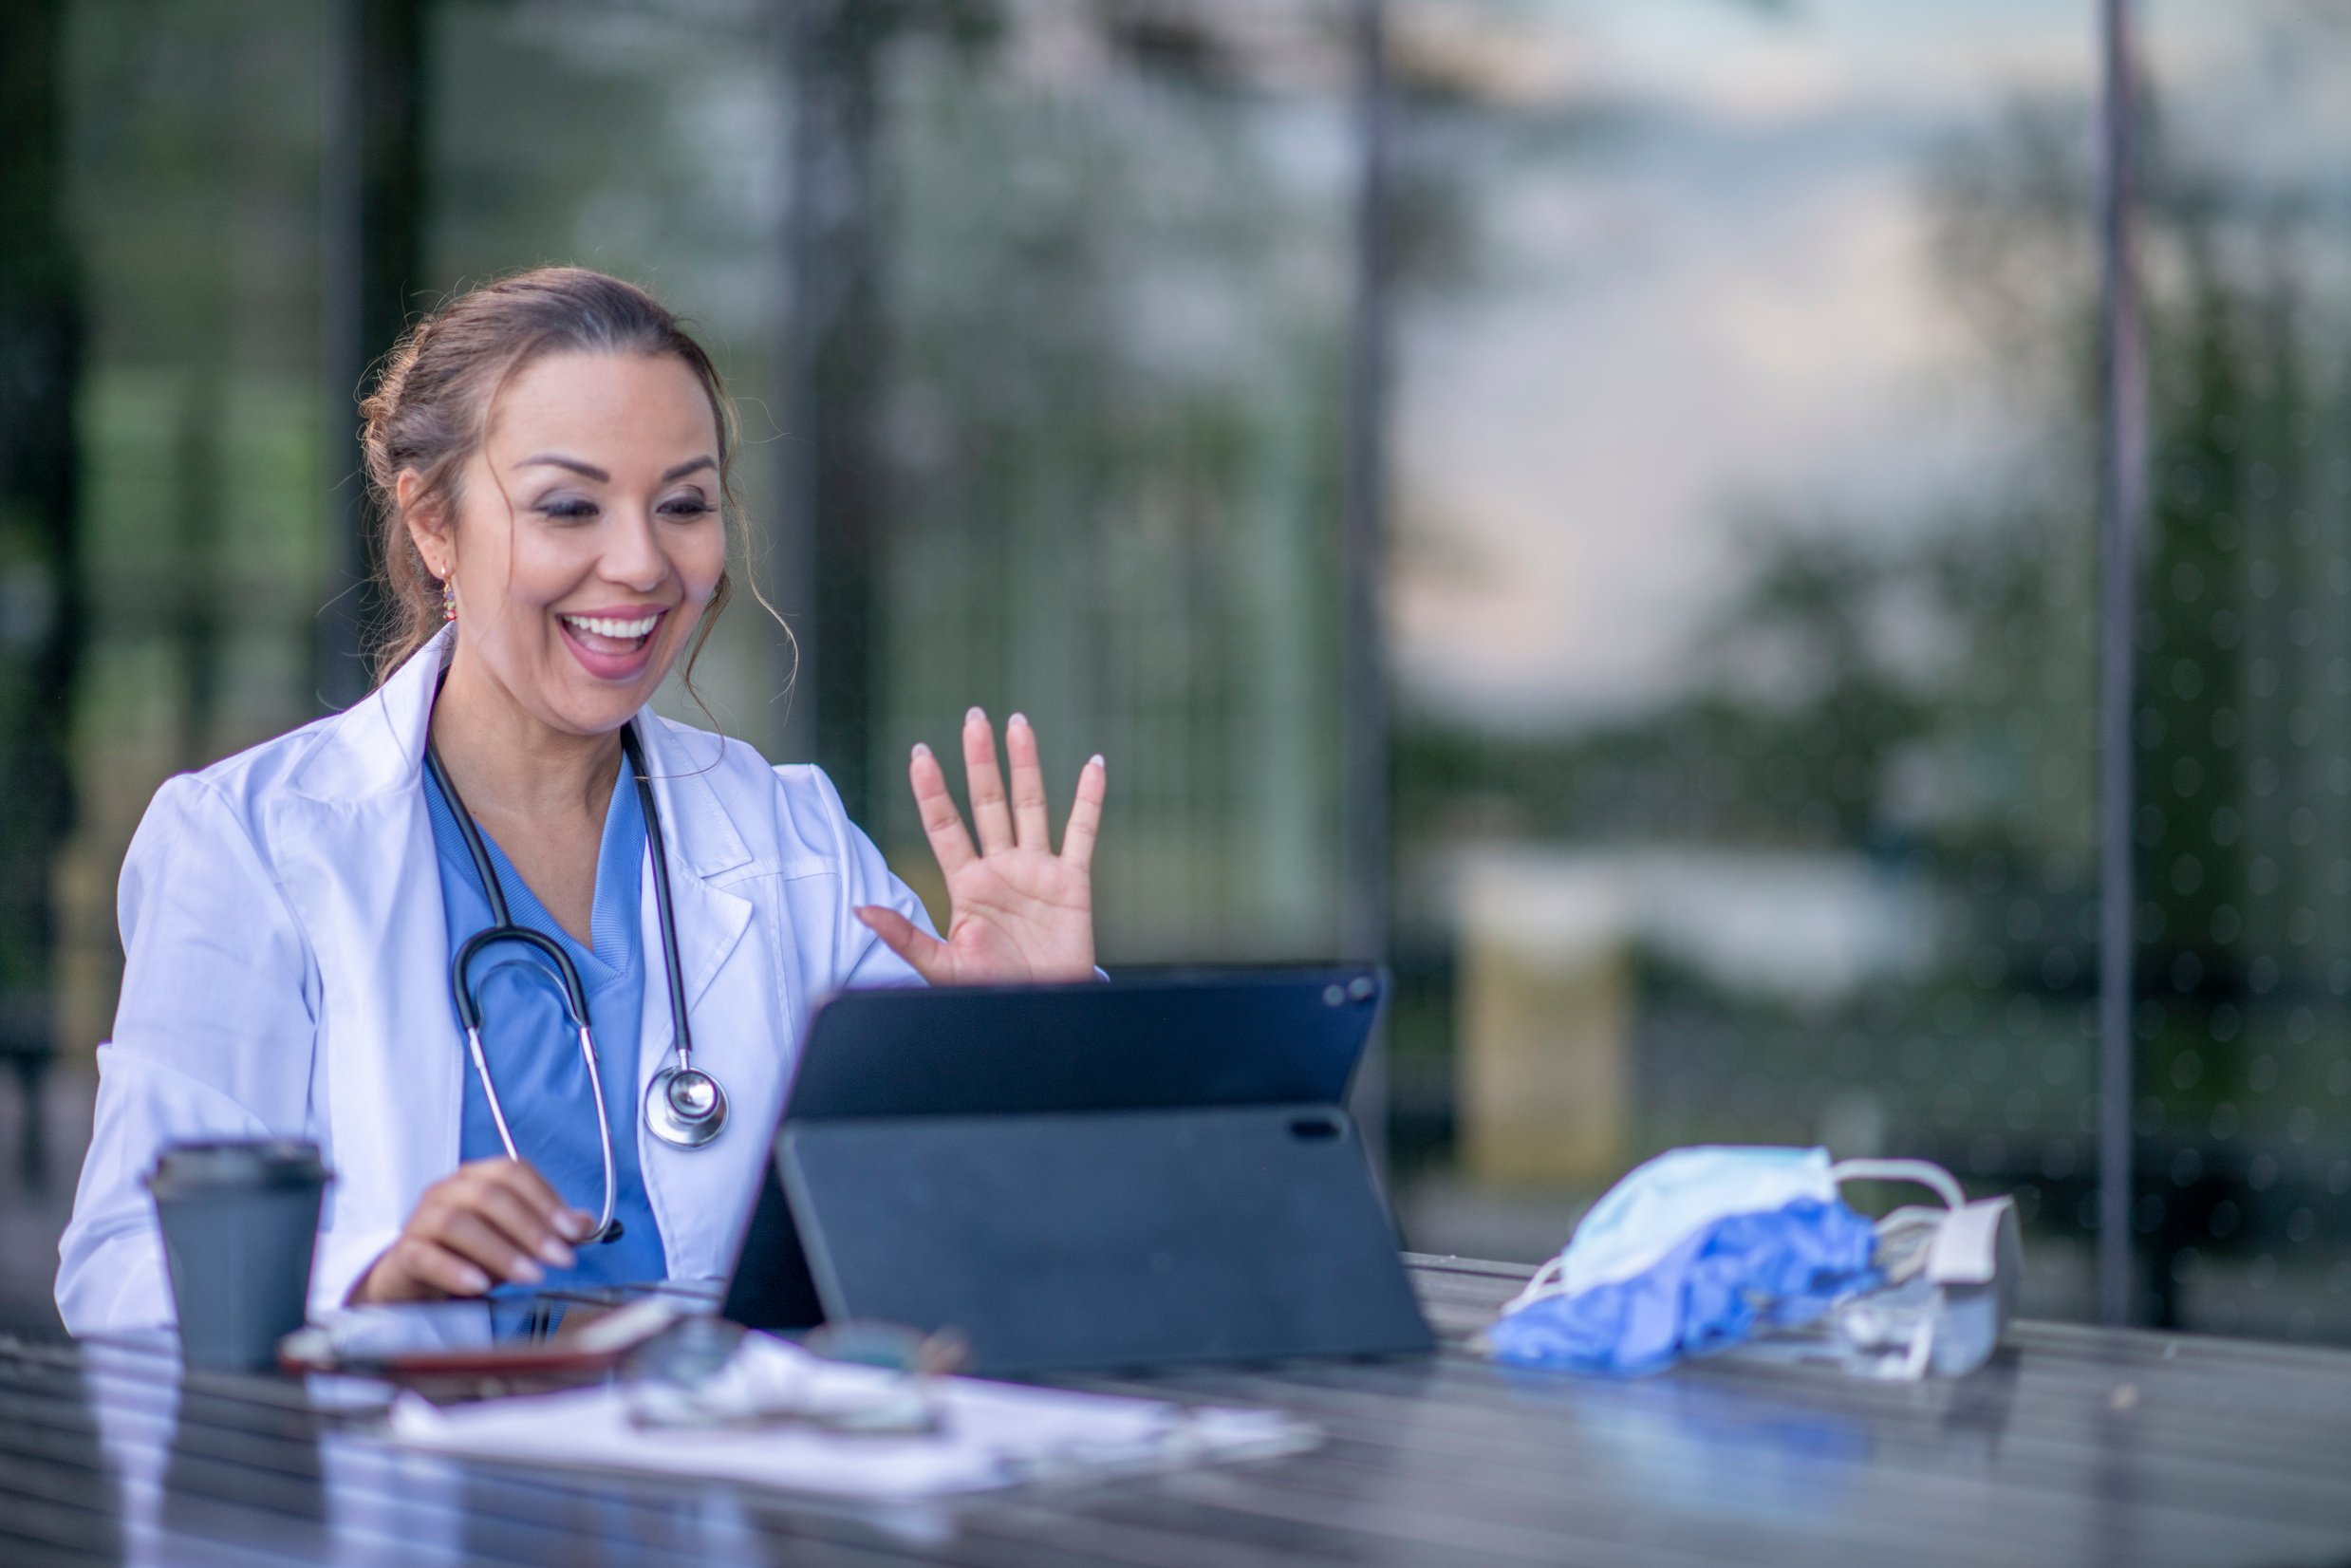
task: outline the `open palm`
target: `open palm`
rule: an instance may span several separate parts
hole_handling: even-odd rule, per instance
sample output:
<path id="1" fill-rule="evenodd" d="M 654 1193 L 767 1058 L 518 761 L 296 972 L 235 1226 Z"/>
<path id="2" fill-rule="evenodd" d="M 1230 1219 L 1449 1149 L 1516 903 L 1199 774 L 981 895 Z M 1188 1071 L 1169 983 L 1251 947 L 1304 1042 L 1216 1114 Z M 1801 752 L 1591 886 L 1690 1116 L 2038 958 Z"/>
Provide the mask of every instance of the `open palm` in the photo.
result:
<path id="1" fill-rule="evenodd" d="M 977 849 L 928 746 L 916 745 L 908 772 L 923 826 L 945 879 L 951 910 L 945 941 L 934 938 L 887 906 L 868 905 L 855 911 L 859 919 L 932 985 L 1089 980 L 1095 972 L 1090 866 L 1105 794 L 1106 767 L 1098 755 L 1083 767 L 1059 852 L 1053 849 L 1047 798 L 1033 728 L 1016 713 L 1005 729 L 1011 782 L 1009 802 L 990 721 L 977 706 L 966 715 L 961 740 L 978 845 Z"/>

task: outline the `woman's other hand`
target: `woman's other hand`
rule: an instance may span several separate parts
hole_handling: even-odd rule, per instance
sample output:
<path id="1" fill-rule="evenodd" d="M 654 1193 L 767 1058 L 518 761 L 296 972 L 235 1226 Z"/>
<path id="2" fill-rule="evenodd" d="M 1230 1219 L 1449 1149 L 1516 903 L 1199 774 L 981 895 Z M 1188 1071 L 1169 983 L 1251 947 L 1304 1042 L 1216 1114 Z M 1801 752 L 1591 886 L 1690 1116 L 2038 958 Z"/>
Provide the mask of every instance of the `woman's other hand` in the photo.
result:
<path id="1" fill-rule="evenodd" d="M 1011 789 L 1008 802 L 991 722 L 977 706 L 966 715 L 961 738 L 978 848 L 949 793 L 941 764 L 926 745 L 915 747 L 908 774 L 924 828 L 945 879 L 951 908 L 945 941 L 931 937 L 893 909 L 869 905 L 854 911 L 859 919 L 932 985 L 1091 980 L 1095 972 L 1090 868 L 1105 794 L 1106 766 L 1098 755 L 1082 768 L 1059 852 L 1054 851 L 1045 789 L 1034 731 L 1017 713 L 1006 726 Z"/>
<path id="2" fill-rule="evenodd" d="M 427 1188 L 399 1239 L 380 1257 L 350 1293 L 352 1305 L 480 1296 L 501 1281 L 534 1285 L 544 1279 L 544 1267 L 570 1268 L 576 1260 L 570 1242 L 585 1240 L 595 1224 L 594 1218 L 568 1206 L 531 1165 L 502 1156 L 471 1162 Z"/>

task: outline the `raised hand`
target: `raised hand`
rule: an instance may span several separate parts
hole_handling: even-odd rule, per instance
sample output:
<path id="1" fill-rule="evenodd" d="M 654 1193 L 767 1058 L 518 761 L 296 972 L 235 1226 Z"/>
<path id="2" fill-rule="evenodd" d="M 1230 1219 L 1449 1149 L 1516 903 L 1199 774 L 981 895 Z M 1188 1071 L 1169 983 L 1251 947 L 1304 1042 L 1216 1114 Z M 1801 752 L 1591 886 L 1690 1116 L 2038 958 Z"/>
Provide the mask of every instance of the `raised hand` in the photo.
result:
<path id="1" fill-rule="evenodd" d="M 940 762 L 925 744 L 915 746 L 908 773 L 923 825 L 945 880 L 952 909 L 944 942 L 927 935 L 892 908 L 868 905 L 854 910 L 858 918 L 931 984 L 1069 980 L 1093 978 L 1094 953 L 1090 868 L 1105 794 L 1106 764 L 1098 755 L 1082 768 L 1059 853 L 1052 846 L 1047 798 L 1034 732 L 1022 715 L 1013 715 L 1004 736 L 1012 768 L 1009 803 L 991 722 L 976 706 L 966 715 L 961 739 L 978 848 L 949 793 Z"/>

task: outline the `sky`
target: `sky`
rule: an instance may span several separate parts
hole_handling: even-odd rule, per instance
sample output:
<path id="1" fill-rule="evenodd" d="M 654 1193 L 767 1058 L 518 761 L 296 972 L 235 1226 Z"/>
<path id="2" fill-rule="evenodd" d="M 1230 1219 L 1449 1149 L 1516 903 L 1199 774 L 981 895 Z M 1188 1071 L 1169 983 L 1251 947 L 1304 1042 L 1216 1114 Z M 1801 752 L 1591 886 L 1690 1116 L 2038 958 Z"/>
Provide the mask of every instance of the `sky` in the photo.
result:
<path id="1" fill-rule="evenodd" d="M 1390 605 L 1406 699 L 1505 728 L 1559 729 L 1653 707 L 1691 680 L 1693 644 L 1739 580 L 1735 528 L 1761 512 L 1868 530 L 1914 528 L 2030 451 L 2033 430 L 2003 402 L 1970 335 L 1937 289 L 1921 167 L 1954 138 L 1987 129 L 2017 97 L 2074 97 L 2087 109 L 2095 87 L 2094 9 L 2086 0 L 1802 0 L 1778 9 L 1713 0 L 1489 4 L 1465 9 L 1515 29 L 1511 91 L 1525 120 L 1590 113 L 1605 133 L 1465 162 L 1484 242 L 1476 283 L 1414 298 L 1399 329 L 1396 417 L 1399 561 Z"/>

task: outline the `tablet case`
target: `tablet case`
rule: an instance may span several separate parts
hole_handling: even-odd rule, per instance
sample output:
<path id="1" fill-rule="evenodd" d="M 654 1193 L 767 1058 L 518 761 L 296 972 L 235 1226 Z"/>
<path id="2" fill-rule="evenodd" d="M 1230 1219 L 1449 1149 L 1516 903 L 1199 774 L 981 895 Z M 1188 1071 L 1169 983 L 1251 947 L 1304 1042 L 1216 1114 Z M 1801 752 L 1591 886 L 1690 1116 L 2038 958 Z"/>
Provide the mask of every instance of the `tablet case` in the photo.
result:
<path id="1" fill-rule="evenodd" d="M 844 994 L 816 1015 L 776 1140 L 775 1170 L 749 1227 L 724 1311 L 756 1328 L 855 1318 L 961 1332 L 980 1372 L 1032 1372 L 1203 1361 L 1424 1351 L 1431 1346 L 1359 1138 L 1341 1103 L 1381 998 L 1375 973 L 1350 969 L 1182 976 L 1122 984 Z"/>

